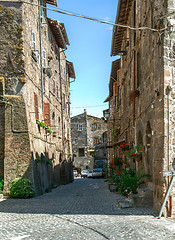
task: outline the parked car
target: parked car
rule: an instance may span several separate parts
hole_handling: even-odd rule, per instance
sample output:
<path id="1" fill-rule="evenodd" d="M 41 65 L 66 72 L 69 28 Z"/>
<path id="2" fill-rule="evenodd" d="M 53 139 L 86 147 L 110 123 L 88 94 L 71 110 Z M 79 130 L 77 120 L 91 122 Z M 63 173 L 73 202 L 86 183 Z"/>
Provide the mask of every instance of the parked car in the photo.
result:
<path id="1" fill-rule="evenodd" d="M 88 173 L 87 177 L 90 178 L 92 178 L 92 171 L 91 169 Z"/>
<path id="2" fill-rule="evenodd" d="M 82 170 L 81 173 L 81 179 L 83 177 L 84 178 L 88 176 L 88 172 L 90 171 L 87 170 Z"/>
<path id="3" fill-rule="evenodd" d="M 98 169 L 93 169 L 92 174 L 93 179 L 94 178 L 99 177 L 103 177 L 103 172 L 101 168 L 96 168 Z"/>
<path id="4" fill-rule="evenodd" d="M 78 177 L 78 173 L 77 170 L 73 170 L 73 173 L 74 177 Z"/>

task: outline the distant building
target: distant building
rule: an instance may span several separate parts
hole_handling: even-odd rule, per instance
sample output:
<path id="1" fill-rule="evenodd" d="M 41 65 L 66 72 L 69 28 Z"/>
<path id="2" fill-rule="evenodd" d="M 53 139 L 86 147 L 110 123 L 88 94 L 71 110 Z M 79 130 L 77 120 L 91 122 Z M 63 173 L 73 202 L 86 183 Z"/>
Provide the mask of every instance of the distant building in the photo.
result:
<path id="1" fill-rule="evenodd" d="M 8 194 L 11 181 L 17 177 L 26 177 L 30 179 L 34 186 L 36 194 L 41 194 L 50 190 L 53 186 L 57 186 L 62 183 L 68 183 L 72 181 L 72 151 L 70 131 L 70 94 L 69 87 L 70 83 L 69 78 L 75 78 L 73 63 L 66 61 L 65 51 L 69 42 L 64 24 L 52 19 L 47 18 L 47 10 L 42 8 L 40 10 L 37 5 L 38 1 L 35 0 L 30 4 L 18 1 L 2 1 L 0 7 L 0 23 L 1 27 L 0 36 L 1 45 L 0 50 L 1 57 L 0 62 L 0 160 L 0 177 L 4 178 L 4 192 Z M 42 2 L 45 7 L 47 3 L 57 5 L 56 0 L 47 0 Z"/>
<path id="2" fill-rule="evenodd" d="M 71 132 L 72 144 L 72 148 L 74 159 L 74 166 L 83 168 L 90 168 L 90 169 L 94 168 L 94 159 L 101 160 L 106 160 L 107 158 L 106 143 L 106 138 L 107 124 L 103 119 L 93 116 L 87 115 L 86 109 L 85 111 L 84 109 L 84 113 L 80 114 L 71 118 Z"/>

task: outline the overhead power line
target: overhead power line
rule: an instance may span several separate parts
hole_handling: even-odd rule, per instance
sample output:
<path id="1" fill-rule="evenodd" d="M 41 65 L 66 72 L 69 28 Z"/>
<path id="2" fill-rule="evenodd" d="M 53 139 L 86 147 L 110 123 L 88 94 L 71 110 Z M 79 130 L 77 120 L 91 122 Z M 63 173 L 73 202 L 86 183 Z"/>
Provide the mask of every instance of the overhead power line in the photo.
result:
<path id="1" fill-rule="evenodd" d="M 84 108 L 84 109 L 89 108 L 103 107 L 106 107 L 103 105 L 96 105 L 92 106 L 83 106 L 71 107 L 71 109 Z"/>
<path id="2" fill-rule="evenodd" d="M 133 27 L 126 25 L 119 24 L 108 21 L 95 18 L 86 16 L 81 14 L 76 14 L 72 12 L 55 7 L 57 9 L 50 8 L 33 3 L 25 1 L 21 1 L 21 2 L 31 5 L 38 6 L 36 7 L 40 6 L 41 8 L 56 12 L 62 14 L 76 17 L 85 19 L 93 21 L 100 23 L 106 24 L 119 27 L 131 29 L 129 30 L 149 30 L 155 32 L 161 32 L 166 30 L 167 28 L 167 27 L 160 29 L 156 29 L 148 27 Z"/>

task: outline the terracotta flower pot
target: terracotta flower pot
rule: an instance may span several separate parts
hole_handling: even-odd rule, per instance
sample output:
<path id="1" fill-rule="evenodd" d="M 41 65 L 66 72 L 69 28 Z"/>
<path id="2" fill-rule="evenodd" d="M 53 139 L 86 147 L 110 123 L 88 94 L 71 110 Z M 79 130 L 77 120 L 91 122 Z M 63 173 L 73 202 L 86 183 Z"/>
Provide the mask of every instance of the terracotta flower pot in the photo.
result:
<path id="1" fill-rule="evenodd" d="M 141 161 L 141 156 L 137 156 L 139 157 L 135 157 L 135 159 L 137 162 Z"/>

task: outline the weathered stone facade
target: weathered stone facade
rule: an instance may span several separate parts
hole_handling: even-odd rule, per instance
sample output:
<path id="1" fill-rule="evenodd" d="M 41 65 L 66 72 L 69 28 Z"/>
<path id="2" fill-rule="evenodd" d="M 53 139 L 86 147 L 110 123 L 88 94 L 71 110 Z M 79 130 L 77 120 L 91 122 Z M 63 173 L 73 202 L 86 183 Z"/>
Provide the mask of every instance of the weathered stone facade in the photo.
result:
<path id="1" fill-rule="evenodd" d="M 72 147 L 74 158 L 74 166 L 84 168 L 88 168 L 92 169 L 94 166 L 94 158 L 100 159 L 102 160 L 107 158 L 106 145 L 106 139 L 104 135 L 107 130 L 107 123 L 103 120 L 100 118 L 93 116 L 87 115 L 86 109 L 83 114 L 78 115 L 71 118 L 71 129 Z"/>
<path id="2" fill-rule="evenodd" d="M 64 51 L 69 43 L 64 26 L 65 25 L 46 17 L 46 11 L 43 9 L 43 15 L 40 22 L 39 11 L 38 2 L 34 0 L 33 5 L 19 2 L 7 1 L 0 2 L 0 23 L 1 27 L 0 38 L 0 50 L 1 56 L 0 63 L 1 67 L 0 72 L 0 112 L 0 173 L 4 180 L 4 192 L 8 194 L 11 181 L 16 177 L 24 176 L 29 178 L 34 184 L 36 195 L 49 191 L 55 186 L 73 181 L 72 168 L 72 151 L 70 129 L 70 113 L 69 106 L 70 102 L 69 77 L 75 77 L 72 63 L 67 61 Z M 44 129 L 38 124 L 39 120 L 45 124 Z M 48 132 L 48 127 L 53 131 L 50 135 Z M 55 5 L 55 1 L 46 2 Z"/>
<path id="3" fill-rule="evenodd" d="M 112 77 L 115 75 L 114 80 L 118 78 L 117 74 L 119 74 L 118 94 L 114 101 L 113 83 L 111 81 L 111 88 L 108 100 L 110 109 L 115 105 L 114 110 L 111 114 L 108 120 L 109 132 L 119 127 L 116 139 L 109 144 L 111 136 L 108 134 L 108 146 L 114 148 L 109 148 L 109 158 L 118 152 L 118 146 L 125 141 L 131 148 L 139 144 L 144 145 L 144 152 L 142 156 L 142 161 L 134 163 L 131 158 L 129 165 L 137 169 L 143 167 L 146 173 L 150 174 L 150 178 L 145 185 L 152 190 L 153 204 L 156 211 L 160 211 L 168 185 L 171 178 L 164 178 L 160 172 L 163 170 L 172 170 L 172 163 L 175 157 L 174 144 L 174 84 L 173 79 L 174 69 L 174 55 L 173 51 L 174 41 L 174 15 L 167 15 L 172 12 L 175 1 L 161 1 L 131 0 L 123 1 L 119 1 L 116 23 L 136 28 L 134 31 L 128 28 L 114 27 L 113 34 L 111 56 L 121 55 L 119 73 L 116 68 L 111 71 Z M 175 214 L 175 204 L 174 201 L 172 209 L 168 200 L 164 213 L 166 216 Z M 113 128 L 110 124 L 111 118 L 119 120 L 113 122 Z M 173 189 L 171 195 L 175 198 Z M 138 29 L 141 27 L 147 27 L 144 29 Z M 167 28 L 161 31 L 158 30 Z"/>

